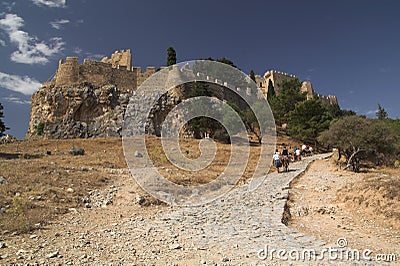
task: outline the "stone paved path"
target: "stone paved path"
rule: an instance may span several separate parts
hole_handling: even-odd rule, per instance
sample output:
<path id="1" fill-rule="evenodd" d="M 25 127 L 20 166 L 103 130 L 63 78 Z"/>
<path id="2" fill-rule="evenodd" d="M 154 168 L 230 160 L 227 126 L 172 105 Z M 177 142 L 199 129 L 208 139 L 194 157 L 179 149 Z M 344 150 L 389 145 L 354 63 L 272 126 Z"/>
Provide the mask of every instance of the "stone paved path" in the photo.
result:
<path id="1" fill-rule="evenodd" d="M 41 230 L 30 236 L 16 236 L 5 241 L 8 247 L 0 250 L 0 255 L 6 254 L 0 264 L 9 262 L 71 265 L 92 264 L 105 265 L 289 265 L 291 261 L 275 260 L 260 260 L 258 252 L 266 246 L 270 248 L 290 250 L 300 250 L 304 248 L 321 250 L 325 243 L 321 241 L 294 231 L 281 222 L 285 204 L 288 198 L 289 184 L 295 177 L 305 171 L 311 161 L 329 156 L 329 153 L 305 158 L 300 162 L 291 164 L 289 173 L 273 173 L 268 175 L 264 183 L 254 191 L 249 192 L 246 185 L 233 190 L 224 197 L 204 206 L 198 207 L 177 207 L 165 206 L 139 207 L 133 200 L 136 194 L 132 188 L 134 181 L 130 178 L 111 190 L 118 190 L 114 204 L 104 208 L 83 209 L 66 215 L 45 230 Z M 121 170 L 123 174 L 129 177 L 127 170 Z M 311 265 L 306 260 L 303 265 Z"/>

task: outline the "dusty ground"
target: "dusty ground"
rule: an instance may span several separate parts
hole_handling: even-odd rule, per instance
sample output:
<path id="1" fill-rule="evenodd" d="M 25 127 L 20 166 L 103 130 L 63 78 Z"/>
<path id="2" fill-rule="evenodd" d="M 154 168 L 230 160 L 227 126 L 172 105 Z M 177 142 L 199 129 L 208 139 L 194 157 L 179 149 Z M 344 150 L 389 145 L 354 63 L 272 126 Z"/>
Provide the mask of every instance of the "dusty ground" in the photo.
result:
<path id="1" fill-rule="evenodd" d="M 384 169 L 375 170 L 369 169 L 367 173 L 353 173 L 341 170 L 332 160 L 314 162 L 305 175 L 299 177 L 292 183 L 289 203 L 291 218 L 289 226 L 299 231 L 320 238 L 334 246 L 339 238 L 346 238 L 349 248 L 362 250 L 369 249 L 375 253 L 397 253 L 397 263 L 400 259 L 400 171 Z"/>
<path id="2" fill-rule="evenodd" d="M 88 193 L 100 188 L 110 186 L 114 181 L 115 176 L 108 175 L 114 169 L 123 169 L 127 168 L 123 152 L 121 139 L 116 138 L 96 139 L 48 140 L 29 140 L 0 145 L 0 176 L 7 180 L 0 185 L 0 209 L 4 208 L 0 220 L 1 231 L 16 233 L 26 233 L 39 227 L 60 214 L 68 213 L 69 209 L 83 207 L 87 204 L 86 200 Z M 193 185 L 206 183 L 216 178 L 224 169 L 229 159 L 230 149 L 229 145 L 217 143 L 218 151 L 212 164 L 205 169 L 195 174 L 183 171 L 170 164 L 163 153 L 159 138 L 149 137 L 147 143 L 149 154 L 155 165 L 163 175 L 174 182 L 184 185 Z M 258 160 L 260 150 L 258 146 L 252 146 L 248 165 L 242 179 L 239 183 L 243 184 L 252 176 Z M 181 150 L 190 158 L 199 157 L 198 140 L 188 139 L 181 139 Z M 72 147 L 85 149 L 85 156 L 73 156 L 68 152 Z M 278 141 L 287 145 L 297 145 L 287 137 L 279 137 Z M 149 202 L 155 202 L 151 198 Z"/>
<path id="3" fill-rule="evenodd" d="M 321 238 L 329 245 L 335 245 L 338 238 L 345 237 L 350 248 L 368 248 L 376 252 L 399 252 L 400 233 L 399 218 L 399 173 L 394 170 L 381 170 L 365 174 L 355 174 L 339 170 L 328 161 L 318 160 L 299 178 L 292 182 L 289 203 L 292 219 L 287 229 L 281 222 L 289 181 L 306 167 L 307 161 L 293 164 L 290 173 L 268 175 L 265 187 L 250 194 L 241 186 L 231 199 L 218 201 L 210 206 L 198 209 L 179 209 L 160 204 L 141 190 L 130 175 L 124 160 L 120 139 L 87 139 L 89 140 L 28 141 L 0 146 L 0 175 L 7 181 L 0 185 L 0 207 L 5 208 L 5 212 L 0 214 L 0 264 L 35 262 L 43 263 L 82 264 L 105 263 L 143 265 L 196 265 L 200 264 L 229 265 L 248 264 L 255 261 L 257 265 L 286 265 L 287 263 L 259 261 L 252 251 L 246 251 L 241 245 L 245 243 L 252 248 L 262 247 L 262 243 L 278 244 L 285 248 L 298 248 L 314 244 L 319 248 Z M 174 181 L 190 184 L 201 183 L 212 179 L 226 160 L 227 146 L 218 145 L 221 152 L 217 154 L 215 163 L 198 179 L 187 180 L 183 172 L 166 170 L 170 167 L 160 152 L 157 139 L 149 139 L 149 145 L 153 147 L 153 156 L 156 164 Z M 182 140 L 182 150 L 189 150 L 188 156 L 198 157 L 197 141 Z M 251 176 L 258 154 L 255 145 L 242 184 Z M 85 149 L 85 156 L 73 156 L 67 153 L 72 146 Z M 291 146 L 299 144 L 280 137 L 278 144 Z M 51 154 L 45 155 L 48 150 Z"/>

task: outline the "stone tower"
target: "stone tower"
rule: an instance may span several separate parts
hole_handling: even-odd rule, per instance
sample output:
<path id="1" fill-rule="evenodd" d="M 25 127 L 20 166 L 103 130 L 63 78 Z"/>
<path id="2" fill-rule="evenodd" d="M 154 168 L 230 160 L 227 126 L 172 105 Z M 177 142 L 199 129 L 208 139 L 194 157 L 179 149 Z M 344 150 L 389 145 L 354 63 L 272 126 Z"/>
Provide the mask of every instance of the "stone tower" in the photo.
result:
<path id="1" fill-rule="evenodd" d="M 301 90 L 299 90 L 303 93 L 307 92 L 306 93 L 307 100 L 314 99 L 315 93 L 315 92 L 312 87 L 312 85 L 310 81 L 303 81 L 302 84 Z"/>
<path id="2" fill-rule="evenodd" d="M 79 78 L 79 67 L 78 58 L 76 57 L 67 57 L 65 62 L 64 63 L 62 59 L 60 59 L 58 69 L 56 73 L 55 80 L 55 84 L 58 86 L 67 85 L 72 84 L 78 82 Z"/>
<path id="3" fill-rule="evenodd" d="M 122 67 L 128 69 L 126 70 L 131 70 L 132 66 L 132 57 L 130 49 L 126 49 L 126 50 L 115 51 L 111 56 L 111 58 L 105 57 L 101 59 L 101 62 L 108 63 L 110 63 L 111 64 L 113 68 L 120 68 Z"/>

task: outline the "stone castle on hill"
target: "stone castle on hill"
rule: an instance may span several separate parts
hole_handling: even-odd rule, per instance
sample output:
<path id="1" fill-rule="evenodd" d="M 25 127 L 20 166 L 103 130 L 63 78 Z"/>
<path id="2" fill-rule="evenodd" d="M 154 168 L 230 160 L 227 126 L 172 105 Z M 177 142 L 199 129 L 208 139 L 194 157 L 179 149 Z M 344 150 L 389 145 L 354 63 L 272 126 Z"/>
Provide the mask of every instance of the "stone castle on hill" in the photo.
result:
<path id="1" fill-rule="evenodd" d="M 258 87 L 259 87 L 265 96 L 268 92 L 268 86 L 271 81 L 275 91 L 278 95 L 281 90 L 282 90 L 281 85 L 282 81 L 295 78 L 297 76 L 290 74 L 274 70 L 269 70 L 261 77 L 260 75 L 256 75 L 256 82 Z M 302 83 L 301 92 L 306 93 L 308 99 L 318 99 L 322 102 L 331 105 L 338 104 L 337 96 L 331 95 L 325 96 L 317 93 L 313 88 L 311 81 L 303 81 Z"/>
<path id="2" fill-rule="evenodd" d="M 39 135 L 49 138 L 77 138 L 121 136 L 125 112 L 130 98 L 141 84 L 156 71 L 155 67 L 147 67 L 144 71 L 139 67 L 132 66 L 132 57 L 130 49 L 113 52 L 110 58 L 106 56 L 99 61 L 86 59 L 80 64 L 77 57 L 67 57 L 65 61 L 61 59 L 53 79 L 44 83 L 32 96 L 31 103 L 31 113 L 27 137 Z M 266 97 L 270 80 L 277 94 L 281 91 L 280 83 L 284 80 L 294 78 L 295 76 L 273 70 L 266 72 L 263 77 L 256 75 L 256 83 Z M 316 98 L 328 104 L 337 104 L 336 96 L 323 96 L 316 93 L 309 81 L 304 81 L 300 90 L 307 93 L 307 98 L 312 99 Z M 180 96 L 171 94 L 164 98 L 160 102 L 159 110 L 170 110 L 173 105 L 181 101 Z M 153 123 L 155 128 L 165 114 L 157 114 L 158 120 Z M 147 104 L 143 98 L 143 104 Z"/>
<path id="3" fill-rule="evenodd" d="M 114 85 L 121 90 L 134 90 L 139 87 L 142 82 L 156 72 L 155 67 L 147 67 L 145 71 L 142 71 L 141 67 L 132 66 L 132 57 L 130 49 L 117 51 L 112 54 L 111 58 L 105 57 L 100 61 L 85 59 L 84 60 L 83 64 L 79 64 L 77 57 L 67 57 L 65 61 L 61 58 L 55 76 L 52 81 L 46 82 L 42 86 L 69 86 L 85 82 L 89 82 L 95 86 L 102 86 L 110 84 Z"/>

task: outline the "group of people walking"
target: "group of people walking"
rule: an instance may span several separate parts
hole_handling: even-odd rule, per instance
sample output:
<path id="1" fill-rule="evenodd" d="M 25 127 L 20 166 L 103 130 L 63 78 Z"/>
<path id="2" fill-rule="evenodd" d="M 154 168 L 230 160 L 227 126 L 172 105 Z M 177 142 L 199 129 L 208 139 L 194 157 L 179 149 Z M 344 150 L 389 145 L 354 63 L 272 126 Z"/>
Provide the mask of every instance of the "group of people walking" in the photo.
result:
<path id="1" fill-rule="evenodd" d="M 289 151 L 285 145 L 281 153 L 277 148 L 273 156 L 273 163 L 276 168 L 278 173 L 280 172 L 280 167 L 284 167 L 285 172 L 286 171 L 290 171 L 289 170 L 288 166 L 290 161 L 300 161 L 302 156 L 310 155 L 313 151 L 312 147 L 307 145 L 303 144 L 301 148 L 301 149 L 294 146 L 293 150 L 293 154 L 288 152 Z"/>

